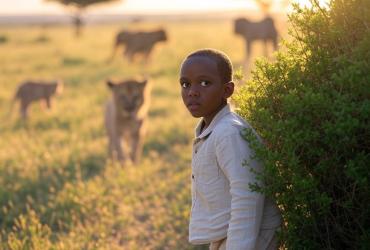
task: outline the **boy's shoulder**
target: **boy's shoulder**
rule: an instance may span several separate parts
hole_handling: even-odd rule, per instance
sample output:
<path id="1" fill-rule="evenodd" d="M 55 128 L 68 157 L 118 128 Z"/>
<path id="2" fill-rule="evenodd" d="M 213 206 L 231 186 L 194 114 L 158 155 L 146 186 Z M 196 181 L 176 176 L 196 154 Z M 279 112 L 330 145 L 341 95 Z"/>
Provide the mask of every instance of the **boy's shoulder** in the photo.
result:
<path id="1" fill-rule="evenodd" d="M 230 112 L 224 116 L 220 120 L 216 125 L 213 130 L 213 132 L 217 135 L 222 137 L 229 136 L 236 133 L 239 134 L 245 129 L 247 128 L 251 128 L 251 127 L 248 122 L 244 120 L 244 119 L 234 112 Z"/>

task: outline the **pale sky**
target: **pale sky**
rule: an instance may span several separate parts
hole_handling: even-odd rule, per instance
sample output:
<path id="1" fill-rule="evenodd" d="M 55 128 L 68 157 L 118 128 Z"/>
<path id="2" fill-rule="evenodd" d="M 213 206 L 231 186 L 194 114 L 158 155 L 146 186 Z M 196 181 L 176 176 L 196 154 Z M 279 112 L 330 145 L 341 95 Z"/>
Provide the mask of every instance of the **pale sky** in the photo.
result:
<path id="1" fill-rule="evenodd" d="M 94 7 L 89 7 L 89 13 L 96 14 L 115 14 L 138 13 L 163 13 L 203 11 L 214 11 L 240 9 L 259 10 L 255 0 L 119 0 L 114 2 L 105 4 L 99 4 Z M 44 0 L 0 0 L 0 15 L 34 14 L 62 14 L 67 12 L 62 5 L 52 2 L 47 2 Z M 285 0 L 275 0 L 272 9 L 276 11 L 283 7 Z M 308 0 L 300 0 L 299 2 L 303 4 L 307 4 Z"/>

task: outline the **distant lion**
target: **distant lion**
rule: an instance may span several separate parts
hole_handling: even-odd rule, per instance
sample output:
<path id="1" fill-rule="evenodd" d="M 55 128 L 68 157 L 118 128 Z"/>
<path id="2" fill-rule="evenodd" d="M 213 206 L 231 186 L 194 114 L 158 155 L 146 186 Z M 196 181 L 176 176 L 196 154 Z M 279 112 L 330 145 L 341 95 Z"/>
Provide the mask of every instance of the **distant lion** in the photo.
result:
<path id="1" fill-rule="evenodd" d="M 128 60 L 132 62 L 134 59 L 135 55 L 139 54 L 143 55 L 143 56 L 146 61 L 149 57 L 154 46 L 159 42 L 163 42 L 167 40 L 167 35 L 165 30 L 161 29 L 154 31 L 122 31 L 117 34 L 115 39 L 115 43 L 112 55 L 109 61 L 113 59 L 119 46 L 125 46 L 124 52 L 124 56 L 129 59 Z"/>
<path id="2" fill-rule="evenodd" d="M 61 94 L 63 89 L 63 84 L 61 80 L 49 81 L 39 81 L 27 80 L 19 84 L 16 92 L 14 96 L 12 106 L 13 106 L 16 101 L 20 101 L 20 114 L 23 119 L 27 119 L 29 106 L 32 103 L 38 101 L 44 101 L 48 109 L 52 108 L 51 107 L 51 98 L 56 94 Z"/>
<path id="3" fill-rule="evenodd" d="M 240 35 L 245 39 L 246 49 L 246 60 L 249 60 L 251 53 L 251 45 L 254 41 L 259 40 L 263 41 L 265 44 L 265 56 L 267 56 L 267 42 L 270 41 L 273 43 L 274 50 L 278 49 L 277 48 L 277 41 L 278 33 L 276 29 L 274 24 L 274 20 L 270 17 L 265 17 L 262 21 L 256 22 L 252 22 L 244 18 L 239 18 L 234 21 L 234 32 L 239 35 Z"/>
<path id="4" fill-rule="evenodd" d="M 143 141 L 146 130 L 147 113 L 149 108 L 150 96 L 150 86 L 147 80 L 139 81 L 141 80 L 132 79 L 119 82 L 116 83 L 110 80 L 106 81 L 107 85 L 112 91 L 112 98 L 107 101 L 105 112 L 105 125 L 108 137 L 108 150 L 110 157 L 118 159 L 123 164 L 132 162 L 136 164 L 140 161 L 142 151 Z"/>

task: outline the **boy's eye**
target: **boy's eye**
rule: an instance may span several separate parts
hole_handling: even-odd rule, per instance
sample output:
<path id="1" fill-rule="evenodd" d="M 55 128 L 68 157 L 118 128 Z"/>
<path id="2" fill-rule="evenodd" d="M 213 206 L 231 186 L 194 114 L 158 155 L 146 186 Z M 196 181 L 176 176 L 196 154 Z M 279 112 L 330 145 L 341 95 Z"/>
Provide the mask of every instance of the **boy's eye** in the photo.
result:
<path id="1" fill-rule="evenodd" d="M 209 85 L 211 83 L 207 81 L 201 81 L 200 84 L 201 86 L 205 87 Z"/>
<path id="2" fill-rule="evenodd" d="M 187 88 L 189 85 L 189 83 L 185 82 L 181 82 L 180 84 L 182 88 Z"/>

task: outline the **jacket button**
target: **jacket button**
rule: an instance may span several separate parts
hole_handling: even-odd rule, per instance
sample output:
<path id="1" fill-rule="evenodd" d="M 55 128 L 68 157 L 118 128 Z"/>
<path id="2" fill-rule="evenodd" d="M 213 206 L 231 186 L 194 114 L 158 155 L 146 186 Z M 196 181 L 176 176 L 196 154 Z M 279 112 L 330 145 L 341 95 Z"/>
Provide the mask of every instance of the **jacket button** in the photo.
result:
<path id="1" fill-rule="evenodd" d="M 194 175 L 192 173 L 192 179 L 194 179 Z"/>

